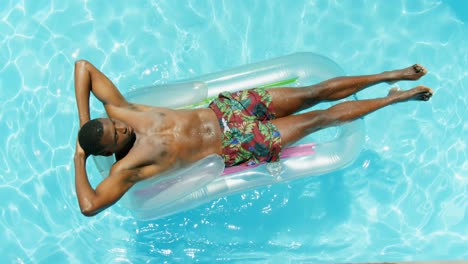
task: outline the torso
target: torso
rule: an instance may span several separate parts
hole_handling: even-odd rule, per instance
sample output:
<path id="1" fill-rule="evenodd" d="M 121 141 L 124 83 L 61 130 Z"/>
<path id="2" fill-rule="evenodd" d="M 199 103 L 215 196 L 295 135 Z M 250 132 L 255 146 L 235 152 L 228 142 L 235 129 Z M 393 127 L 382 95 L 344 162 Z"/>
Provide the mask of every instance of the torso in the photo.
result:
<path id="1" fill-rule="evenodd" d="M 120 165 L 127 169 L 134 169 L 138 172 L 136 181 L 153 176 L 155 171 L 158 173 L 186 166 L 211 154 L 221 154 L 222 138 L 222 132 L 215 114 L 211 109 L 175 110 L 164 108 L 143 106 L 141 105 L 132 105 L 131 109 L 125 108 L 118 108 L 114 107 L 108 108 L 109 115 L 124 122 L 133 127 L 136 137 L 134 145 L 121 161 L 119 161 Z"/>

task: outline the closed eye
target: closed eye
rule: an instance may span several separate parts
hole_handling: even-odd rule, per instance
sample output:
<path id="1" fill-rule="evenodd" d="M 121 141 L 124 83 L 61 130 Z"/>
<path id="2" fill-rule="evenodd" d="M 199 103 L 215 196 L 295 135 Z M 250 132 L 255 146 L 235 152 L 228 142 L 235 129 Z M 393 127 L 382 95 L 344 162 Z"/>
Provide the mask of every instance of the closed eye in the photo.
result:
<path id="1" fill-rule="evenodd" d="M 118 135 L 115 125 L 115 121 L 111 119 L 112 123 L 113 123 L 114 131 L 114 143 L 117 144 L 118 139 Z"/>

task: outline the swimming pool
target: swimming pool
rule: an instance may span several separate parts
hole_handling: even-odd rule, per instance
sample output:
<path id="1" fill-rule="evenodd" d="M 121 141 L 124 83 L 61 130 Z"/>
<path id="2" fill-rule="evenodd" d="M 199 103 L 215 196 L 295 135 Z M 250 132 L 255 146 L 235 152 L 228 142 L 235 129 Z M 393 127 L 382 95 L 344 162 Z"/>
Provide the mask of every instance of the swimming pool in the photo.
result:
<path id="1" fill-rule="evenodd" d="M 121 263 L 253 262 L 259 263 L 388 261 L 397 260 L 467 259 L 468 221 L 466 216 L 468 172 L 466 141 L 467 129 L 467 22 L 462 3 L 454 1 L 361 1 L 132 1 L 21 1 L 0 1 L 0 132 L 0 179 L 1 229 L 0 254 L 5 263 Z M 73 162 L 75 135 L 78 126 L 73 89 L 73 62 L 80 57 L 93 62 L 124 91 L 154 83 L 163 83 L 296 52 L 309 51 L 320 53 L 337 61 L 348 74 L 362 74 L 403 67 L 418 61 L 431 71 L 419 82 L 434 88 L 435 95 L 429 104 L 412 103 L 393 106 L 366 118 L 367 136 L 363 152 L 350 167 L 330 174 L 257 189 L 213 201 L 190 211 L 155 221 L 137 221 L 123 208 L 117 206 L 94 218 L 84 218 L 79 212 L 74 191 Z M 388 85 L 380 85 L 360 93 L 361 98 L 386 95 Z M 94 114 L 101 113 L 101 106 L 94 100 L 91 108 Z M 95 184 L 100 178 L 94 171 L 91 181 Z M 409 89 L 413 84 L 406 82 L 397 85 Z"/>

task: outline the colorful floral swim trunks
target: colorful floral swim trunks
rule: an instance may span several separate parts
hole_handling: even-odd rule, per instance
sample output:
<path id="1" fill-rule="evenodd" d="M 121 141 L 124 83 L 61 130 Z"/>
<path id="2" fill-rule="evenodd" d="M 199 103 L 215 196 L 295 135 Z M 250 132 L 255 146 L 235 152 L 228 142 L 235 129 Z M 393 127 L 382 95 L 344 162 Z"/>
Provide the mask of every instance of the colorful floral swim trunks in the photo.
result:
<path id="1" fill-rule="evenodd" d="M 222 144 L 224 161 L 226 166 L 233 166 L 245 163 L 249 165 L 254 165 L 263 162 L 274 162 L 279 160 L 281 149 L 281 140 L 279 131 L 275 125 L 269 121 L 275 118 L 275 113 L 271 101 L 271 95 L 264 89 L 251 89 L 233 93 L 225 92 L 221 93 L 209 106 L 215 113 L 218 118 L 221 129 L 224 135 Z"/>

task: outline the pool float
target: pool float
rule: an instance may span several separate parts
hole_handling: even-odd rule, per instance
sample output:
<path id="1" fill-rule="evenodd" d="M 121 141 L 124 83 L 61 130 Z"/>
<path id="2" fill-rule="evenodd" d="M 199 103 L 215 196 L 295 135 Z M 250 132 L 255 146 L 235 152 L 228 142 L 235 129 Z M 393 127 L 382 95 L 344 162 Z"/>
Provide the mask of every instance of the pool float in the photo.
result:
<path id="1" fill-rule="evenodd" d="M 311 135 L 301 140 L 294 145 L 284 149 L 279 162 L 262 164 L 255 166 L 244 165 L 225 168 L 223 160 L 219 155 L 210 155 L 188 167 L 157 176 L 137 183 L 118 202 L 133 211 L 135 217 L 143 220 L 156 219 L 190 209 L 217 198 L 254 188 L 291 180 L 307 176 L 319 175 L 339 169 L 351 163 L 360 152 L 364 141 L 364 126 L 362 118 L 331 130 L 331 139 L 320 141 Z M 168 84 L 139 88 L 124 95 L 129 101 L 142 104 L 174 108 L 189 108 L 204 107 L 222 91 L 235 91 L 257 87 L 265 88 L 285 86 L 303 86 L 345 74 L 343 70 L 333 61 L 323 56 L 311 53 L 298 53 L 247 65 L 216 73 L 204 75 L 196 78 Z M 115 160 L 113 157 L 95 156 L 94 160 L 98 170 L 103 177 L 107 177 L 110 169 Z M 348 98 L 345 100 L 353 100 L 356 98 Z"/>

